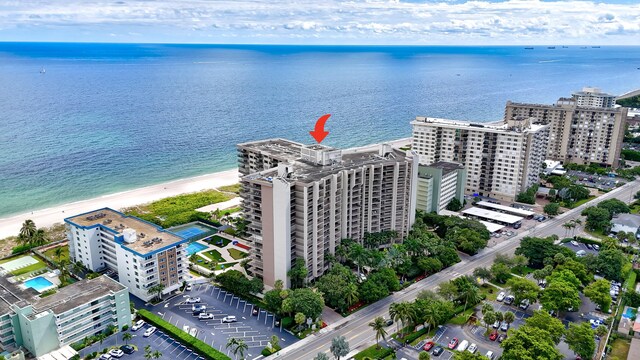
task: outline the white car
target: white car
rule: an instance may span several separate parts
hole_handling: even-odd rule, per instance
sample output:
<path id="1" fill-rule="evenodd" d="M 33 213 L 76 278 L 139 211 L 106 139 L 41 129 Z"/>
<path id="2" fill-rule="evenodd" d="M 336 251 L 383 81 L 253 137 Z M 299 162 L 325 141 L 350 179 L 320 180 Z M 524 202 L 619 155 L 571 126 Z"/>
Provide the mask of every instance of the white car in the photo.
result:
<path id="1" fill-rule="evenodd" d="M 485 353 L 485 357 L 486 357 L 490 360 L 494 360 L 494 353 L 491 351 L 487 351 L 486 355 Z"/>
<path id="2" fill-rule="evenodd" d="M 206 311 L 206 306 L 204 305 L 192 305 L 192 313 L 193 311 L 194 315 L 198 315 L 197 313 Z"/>
<path id="3" fill-rule="evenodd" d="M 470 343 L 466 340 L 463 340 L 459 345 L 457 349 L 459 351 L 464 351 L 468 348 L 469 344 Z"/>
<path id="4" fill-rule="evenodd" d="M 124 356 L 124 352 L 122 350 L 118 349 L 113 349 L 109 351 L 109 353 L 110 355 L 116 358 L 120 358 L 120 357 Z"/>
<path id="5" fill-rule="evenodd" d="M 111 360 L 112 358 L 112 356 L 108 353 L 104 353 L 106 354 L 102 354 L 99 358 L 99 360 Z"/>
<path id="6" fill-rule="evenodd" d="M 496 301 L 500 302 L 503 301 L 506 295 L 506 293 L 504 292 L 500 292 L 497 296 Z"/>
<path id="7" fill-rule="evenodd" d="M 222 321 L 224 323 L 228 323 L 235 322 L 237 321 L 236 316 L 234 316 L 230 315 L 223 318 Z"/>
<path id="8" fill-rule="evenodd" d="M 152 326 L 145 331 L 143 335 L 144 337 L 148 337 L 152 335 L 157 329 L 156 327 Z"/>
<path id="9" fill-rule="evenodd" d="M 192 284 L 188 284 L 185 288 L 185 291 L 191 291 L 192 289 Z"/>
<path id="10" fill-rule="evenodd" d="M 579 243 L 577 241 L 573 240 L 571 242 L 572 245 L 577 247 L 578 245 L 579 247 Z"/>
<path id="11" fill-rule="evenodd" d="M 477 350 L 477 345 L 474 343 L 472 343 L 467 350 L 468 351 L 472 353 L 472 354 L 476 352 Z"/>
<path id="12" fill-rule="evenodd" d="M 188 298 L 186 301 L 187 304 L 191 304 L 200 303 L 201 301 L 200 297 L 191 297 L 193 298 Z"/>
<path id="13" fill-rule="evenodd" d="M 205 319 L 213 319 L 214 317 L 214 315 L 210 313 L 201 313 L 198 315 L 198 319 L 204 320 Z"/>
<path id="14" fill-rule="evenodd" d="M 145 321 L 143 320 L 139 320 L 131 327 L 132 331 L 136 331 L 143 327 L 145 325 Z"/>

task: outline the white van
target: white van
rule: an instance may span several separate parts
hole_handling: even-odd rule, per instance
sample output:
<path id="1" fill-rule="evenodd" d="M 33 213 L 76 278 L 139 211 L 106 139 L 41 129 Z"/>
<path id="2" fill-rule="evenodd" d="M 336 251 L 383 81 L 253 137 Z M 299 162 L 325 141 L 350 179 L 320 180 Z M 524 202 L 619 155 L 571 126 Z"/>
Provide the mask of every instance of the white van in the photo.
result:
<path id="1" fill-rule="evenodd" d="M 459 351 L 465 351 L 469 345 L 469 342 L 467 340 L 463 340 L 459 345 L 457 349 Z"/>

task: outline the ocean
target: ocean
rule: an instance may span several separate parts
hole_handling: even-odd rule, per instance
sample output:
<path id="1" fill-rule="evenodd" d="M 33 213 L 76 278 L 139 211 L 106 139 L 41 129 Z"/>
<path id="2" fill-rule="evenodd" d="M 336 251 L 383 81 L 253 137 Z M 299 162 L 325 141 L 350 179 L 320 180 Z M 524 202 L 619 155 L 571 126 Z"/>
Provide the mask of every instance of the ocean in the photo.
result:
<path id="1" fill-rule="evenodd" d="M 0 217 L 177 179 L 234 168 L 236 162 L 235 143 L 277 137 L 312 143 L 309 133 L 319 115 L 331 113 L 326 128 L 330 133 L 322 144 L 346 147 L 411 136 L 410 121 L 417 115 L 475 121 L 501 120 L 507 100 L 548 104 L 585 86 L 597 86 L 610 93 L 619 94 L 640 87 L 640 47 L 565 48 L 537 46 L 531 51 L 520 47 L 406 47 L 195 45 L 35 43 L 0 43 Z"/>

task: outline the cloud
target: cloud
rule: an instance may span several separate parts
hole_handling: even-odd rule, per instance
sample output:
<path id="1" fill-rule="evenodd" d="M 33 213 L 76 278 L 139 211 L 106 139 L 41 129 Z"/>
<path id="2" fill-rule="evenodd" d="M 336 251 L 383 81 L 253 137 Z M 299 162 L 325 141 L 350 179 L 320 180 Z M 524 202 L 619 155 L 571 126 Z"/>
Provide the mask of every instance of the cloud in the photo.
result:
<path id="1" fill-rule="evenodd" d="M 84 36 L 83 41 L 100 41 L 104 38 L 133 41 L 227 42 L 230 38 L 237 42 L 306 43 L 423 44 L 468 44 L 597 43 L 640 44 L 640 4 L 607 3 L 598 1 L 538 1 L 534 0 L 478 1 L 414 1 L 353 0 L 349 1 L 327 0 L 323 1 L 299 0 L 295 2 L 280 0 L 186 0 L 180 1 L 158 0 L 129 0 L 117 1 L 95 0 L 52 0 L 0 1 L 0 40 L 37 40 L 45 39 L 70 40 L 69 36 Z"/>

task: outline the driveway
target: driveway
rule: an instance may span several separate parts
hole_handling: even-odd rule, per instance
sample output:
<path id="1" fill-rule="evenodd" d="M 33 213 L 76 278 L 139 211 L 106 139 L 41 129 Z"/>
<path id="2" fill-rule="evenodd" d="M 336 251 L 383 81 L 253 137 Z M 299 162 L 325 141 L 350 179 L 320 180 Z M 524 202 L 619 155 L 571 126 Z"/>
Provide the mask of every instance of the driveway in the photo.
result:
<path id="1" fill-rule="evenodd" d="M 586 253 L 590 253 L 595 255 L 597 256 L 598 255 L 598 251 L 593 249 L 589 249 L 584 243 L 578 242 L 577 246 L 570 243 L 572 242 L 566 242 L 568 243 L 563 243 L 562 246 L 564 246 L 570 249 L 575 253 L 580 250 L 584 250 Z"/>

